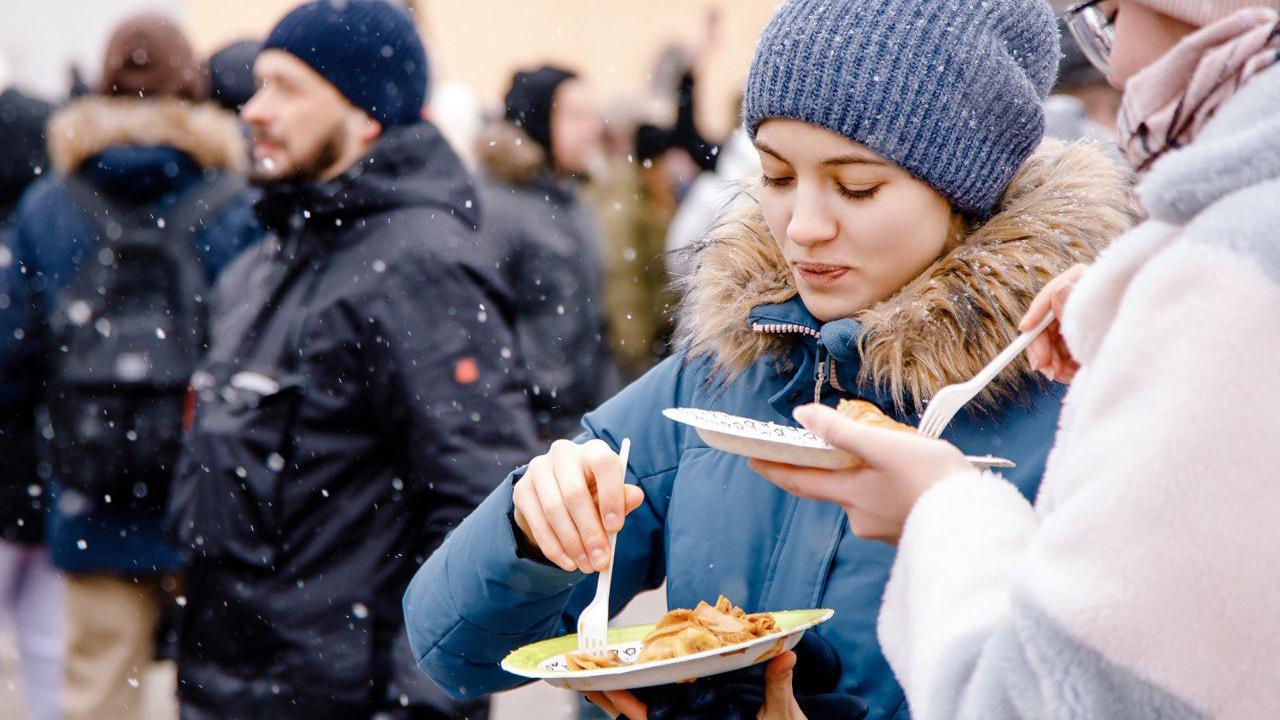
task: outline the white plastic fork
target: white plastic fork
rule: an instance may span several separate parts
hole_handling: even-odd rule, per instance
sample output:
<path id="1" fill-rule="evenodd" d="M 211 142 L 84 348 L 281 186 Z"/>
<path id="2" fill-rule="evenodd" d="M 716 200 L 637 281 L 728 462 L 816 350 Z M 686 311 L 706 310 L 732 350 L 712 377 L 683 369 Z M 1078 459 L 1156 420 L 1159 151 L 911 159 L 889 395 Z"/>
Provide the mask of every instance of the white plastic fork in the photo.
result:
<path id="1" fill-rule="evenodd" d="M 596 593 L 592 601 L 580 614 L 577 627 L 578 649 L 593 655 L 600 656 L 605 654 L 608 644 L 609 601 L 612 573 L 615 565 L 617 534 L 612 532 L 609 536 L 610 554 L 609 565 L 598 573 Z M 619 452 L 624 482 L 625 480 L 631 442 L 628 437 L 622 440 Z"/>
<path id="2" fill-rule="evenodd" d="M 1043 332 L 1054 319 L 1054 313 L 1048 312 L 1045 317 L 1036 327 L 1022 334 L 977 374 L 970 380 L 944 387 L 930 400 L 916 431 L 921 435 L 930 438 L 938 438 L 960 409 L 977 395 L 1038 336 Z"/>

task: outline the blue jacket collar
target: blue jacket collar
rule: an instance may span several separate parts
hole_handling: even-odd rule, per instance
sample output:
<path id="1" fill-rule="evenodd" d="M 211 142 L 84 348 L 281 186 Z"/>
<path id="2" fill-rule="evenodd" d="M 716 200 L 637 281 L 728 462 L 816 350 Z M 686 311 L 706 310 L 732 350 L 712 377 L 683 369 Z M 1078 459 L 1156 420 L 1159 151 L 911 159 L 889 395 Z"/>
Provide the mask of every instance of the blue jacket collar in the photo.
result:
<path id="1" fill-rule="evenodd" d="M 863 331 L 863 324 L 851 318 L 840 319 L 824 323 L 815 318 L 805 306 L 798 294 L 781 303 L 755 305 L 748 316 L 748 323 L 753 331 L 775 334 L 799 334 L 817 339 L 827 353 L 839 363 L 859 363 L 858 341 Z"/>

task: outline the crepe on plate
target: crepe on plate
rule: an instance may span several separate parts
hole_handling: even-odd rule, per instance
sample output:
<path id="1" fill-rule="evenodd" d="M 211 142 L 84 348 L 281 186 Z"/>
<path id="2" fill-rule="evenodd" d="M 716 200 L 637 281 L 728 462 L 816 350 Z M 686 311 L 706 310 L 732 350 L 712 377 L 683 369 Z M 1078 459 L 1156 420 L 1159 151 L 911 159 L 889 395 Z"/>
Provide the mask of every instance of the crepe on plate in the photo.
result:
<path id="1" fill-rule="evenodd" d="M 665 660 L 745 642 L 776 632 L 778 627 L 771 613 L 748 614 L 721 595 L 714 606 L 702 601 L 695 609 L 675 609 L 666 613 L 643 639 L 640 651 L 632 665 Z M 601 657 L 580 651 L 566 653 L 566 660 L 569 670 L 576 671 L 609 668 L 629 664 L 621 659 L 616 651 L 611 650 Z"/>

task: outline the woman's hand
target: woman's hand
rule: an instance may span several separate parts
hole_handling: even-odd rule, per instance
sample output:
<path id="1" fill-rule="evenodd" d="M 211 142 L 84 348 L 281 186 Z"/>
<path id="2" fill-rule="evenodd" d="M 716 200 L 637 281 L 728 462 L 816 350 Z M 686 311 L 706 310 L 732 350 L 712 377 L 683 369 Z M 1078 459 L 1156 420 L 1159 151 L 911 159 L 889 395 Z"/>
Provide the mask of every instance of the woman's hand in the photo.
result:
<path id="1" fill-rule="evenodd" d="M 854 533 L 861 537 L 896 544 L 910 512 L 918 498 L 934 484 L 953 473 L 974 468 L 958 449 L 946 442 L 875 427 L 856 422 L 823 405 L 812 404 L 796 408 L 794 415 L 801 425 L 833 446 L 862 458 L 864 465 L 842 470 L 830 470 L 792 466 L 753 459 L 748 466 L 787 492 L 800 496 L 835 503 L 844 508 Z"/>
<path id="2" fill-rule="evenodd" d="M 1032 329 L 1043 319 L 1049 310 L 1054 311 L 1055 319 L 1027 348 L 1026 354 L 1033 369 L 1040 372 L 1050 379 L 1063 383 L 1070 383 L 1080 366 L 1072 356 L 1062 336 L 1060 323 L 1065 306 L 1076 284 L 1090 266 L 1077 264 L 1052 280 L 1037 294 L 1020 323 L 1020 330 L 1025 331 Z"/>
<path id="3" fill-rule="evenodd" d="M 795 698 L 792 685 L 792 677 L 797 658 L 794 652 L 788 651 L 769 662 L 765 670 L 765 702 L 757 716 L 757 720 L 805 720 L 805 716 L 801 710 Z"/>
<path id="4" fill-rule="evenodd" d="M 794 652 L 788 651 L 769 662 L 765 669 L 765 702 L 757 716 L 758 720 L 806 720 L 794 696 L 792 685 L 792 676 L 797 657 Z M 647 720 L 647 706 L 628 691 L 585 692 L 586 698 L 615 718 L 624 718 L 628 720 Z"/>
<path id="5" fill-rule="evenodd" d="M 580 570 L 587 573 L 605 569 L 610 561 L 608 535 L 617 532 L 623 527 L 624 516 L 643 504 L 644 495 L 641 488 L 623 483 L 623 470 L 619 456 L 603 441 L 596 439 L 581 445 L 565 440 L 556 441 L 547 453 L 532 460 L 523 476 L 514 487 L 514 519 L 529 542 L 537 546 L 546 558 L 567 571 Z"/>

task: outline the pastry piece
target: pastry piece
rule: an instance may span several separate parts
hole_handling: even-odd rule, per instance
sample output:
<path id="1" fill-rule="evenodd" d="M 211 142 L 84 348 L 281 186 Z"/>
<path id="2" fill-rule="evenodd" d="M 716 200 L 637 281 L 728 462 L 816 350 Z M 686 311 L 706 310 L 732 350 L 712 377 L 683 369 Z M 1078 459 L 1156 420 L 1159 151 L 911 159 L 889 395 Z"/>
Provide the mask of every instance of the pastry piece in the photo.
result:
<path id="1" fill-rule="evenodd" d="M 581 671 L 602 669 L 620 666 L 625 664 L 617 652 L 609 649 L 604 656 L 595 655 L 582 651 L 575 651 L 566 653 L 565 658 L 569 671 Z"/>
<path id="2" fill-rule="evenodd" d="M 890 418 L 873 403 L 863 400 L 841 400 L 836 409 L 841 414 L 855 421 L 890 430 L 915 433 L 916 429 Z"/>

